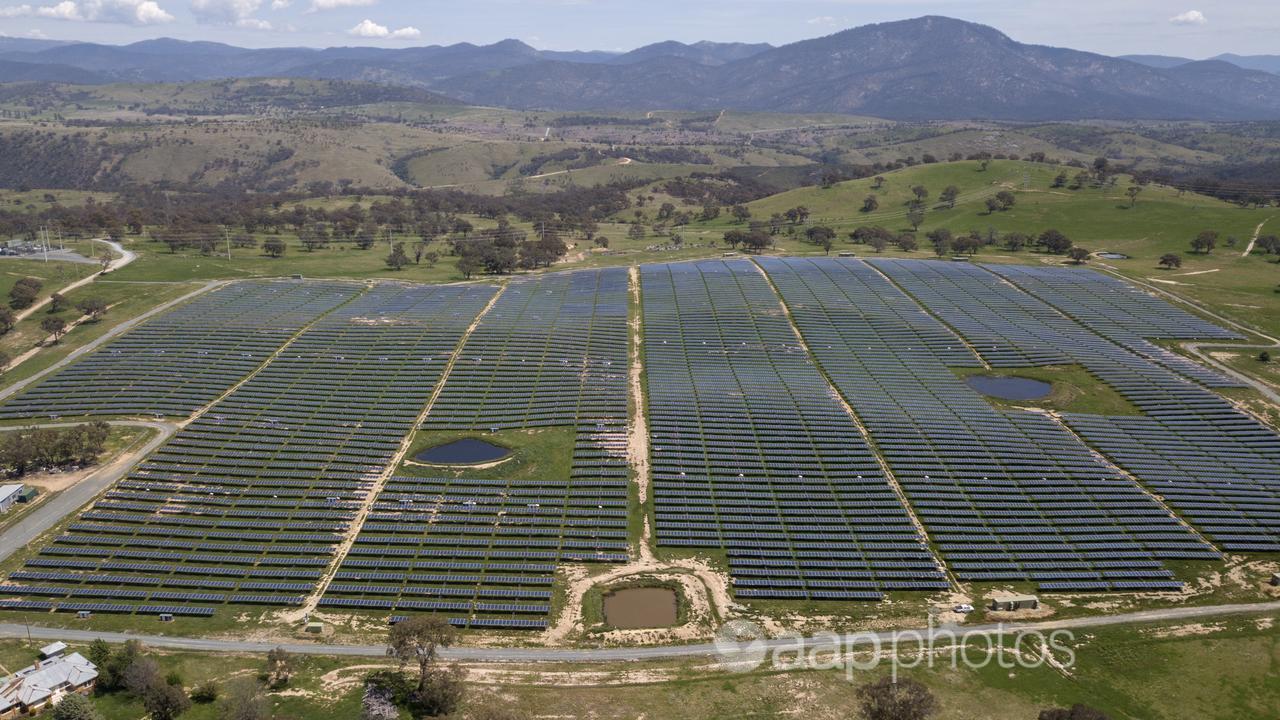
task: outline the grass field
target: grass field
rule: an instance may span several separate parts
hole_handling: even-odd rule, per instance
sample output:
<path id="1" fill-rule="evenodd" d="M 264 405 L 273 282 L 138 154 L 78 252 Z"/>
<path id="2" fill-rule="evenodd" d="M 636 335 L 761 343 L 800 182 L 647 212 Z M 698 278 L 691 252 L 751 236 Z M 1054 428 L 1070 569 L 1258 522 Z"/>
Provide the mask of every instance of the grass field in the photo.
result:
<path id="1" fill-rule="evenodd" d="M 1011 640 L 1006 640 L 1003 667 L 984 641 L 971 641 L 965 653 L 973 668 L 961 660 L 953 670 L 950 651 L 934 654 L 932 663 L 920 660 L 914 645 L 904 644 L 901 665 L 918 663 L 920 667 L 900 669 L 901 674 L 924 683 L 939 700 L 941 720 L 1022 720 L 1035 717 L 1041 709 L 1086 702 L 1118 720 L 1241 720 L 1278 716 L 1280 703 L 1274 690 L 1274 661 L 1280 651 L 1280 633 L 1271 617 L 1238 617 L 1201 623 L 1157 624 L 1094 629 L 1062 639 L 1053 656 L 1064 668 L 1019 666 Z M 731 674 L 700 660 L 597 665 L 467 665 L 468 681 L 462 711 L 451 717 L 464 718 L 480 708 L 512 710 L 536 717 L 661 718 L 700 720 L 795 717 L 844 718 L 854 716 L 857 687 L 890 673 L 888 662 L 872 670 L 806 669 L 784 672 L 767 669 Z M 362 677 L 385 660 L 299 657 L 289 687 L 269 694 L 275 717 L 314 720 L 346 720 L 358 716 Z M 247 655 L 149 651 L 165 671 L 177 671 L 188 689 L 209 680 L 225 684 L 232 677 L 255 676 L 265 668 L 264 658 Z M 134 720 L 144 714 L 140 704 L 123 693 L 95 700 L 107 720 Z M 12 671 L 34 660 L 34 650 L 22 641 L 0 641 L 0 663 Z M 200 720 L 216 717 L 214 706 L 197 706 L 183 716 Z M 1203 671 L 1207 666 L 1218 669 L 1210 679 Z"/>

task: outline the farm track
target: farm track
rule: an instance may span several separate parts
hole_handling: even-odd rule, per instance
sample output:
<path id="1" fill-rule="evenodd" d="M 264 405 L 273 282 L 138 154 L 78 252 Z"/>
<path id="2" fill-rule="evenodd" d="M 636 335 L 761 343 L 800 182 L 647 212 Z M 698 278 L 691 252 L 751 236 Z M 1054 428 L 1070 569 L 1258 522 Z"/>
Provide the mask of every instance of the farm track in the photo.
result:
<path id="1" fill-rule="evenodd" d="M 971 638 L 1015 635 L 1024 632 L 1045 632 L 1178 621 L 1239 615 L 1280 613 L 1280 601 L 1186 607 L 1139 611 L 1121 614 L 1034 622 L 921 628 L 841 635 L 845 647 L 884 646 L 898 637 L 913 647 L 920 639 L 943 648 L 955 643 L 957 634 Z M 206 639 L 92 631 L 3 622 L 0 626 L 0 638 L 68 641 L 82 644 L 98 639 L 113 643 L 137 640 L 154 649 L 204 652 L 264 654 L 278 647 L 297 655 L 341 657 L 386 657 L 385 645 L 330 645 Z M 664 646 L 570 649 L 453 647 L 440 650 L 441 658 L 452 661 L 532 663 L 611 663 L 671 659 L 716 657 L 720 651 L 714 642 Z M 802 649 L 831 648 L 832 638 L 819 636 L 799 640 L 788 638 L 761 640 L 764 649 L 794 651 Z"/>

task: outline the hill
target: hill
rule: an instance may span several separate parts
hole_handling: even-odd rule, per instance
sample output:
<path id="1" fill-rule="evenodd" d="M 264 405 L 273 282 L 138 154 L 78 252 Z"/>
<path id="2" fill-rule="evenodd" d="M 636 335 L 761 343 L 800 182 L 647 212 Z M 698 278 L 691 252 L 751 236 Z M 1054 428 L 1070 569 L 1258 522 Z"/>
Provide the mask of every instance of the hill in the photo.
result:
<path id="1" fill-rule="evenodd" d="M 398 49 L 363 47 L 245 49 L 222 44 L 159 39 L 122 46 L 82 43 L 49 46 L 0 43 L 0 61 L 78 68 L 110 82 L 179 82 L 252 77 L 358 80 L 429 88 L 472 103 L 524 109 L 589 110 L 607 109 L 717 111 L 725 109 L 796 113 L 843 113 L 909 120 L 968 119 L 1027 121 L 1082 119 L 1132 119 L 1267 120 L 1280 118 L 1280 78 L 1275 57 L 1224 57 L 1206 64 L 1139 55 L 1124 59 L 1066 49 L 1018 43 L 992 27 L 935 16 L 860 27 L 779 47 L 741 43 L 657 43 L 625 53 L 543 51 L 513 39 L 487 45 L 465 43 Z"/>
<path id="2" fill-rule="evenodd" d="M 990 27 L 941 17 L 925 18 L 866 26 L 761 52 L 714 68 L 671 56 L 622 67 L 545 62 L 496 72 L 451 78 L 438 85 L 448 93 L 472 102 L 531 108 L 613 108 L 740 109 L 779 112 L 843 112 L 898 119 L 982 118 L 1012 120 L 1041 120 L 1071 118 L 1168 118 L 1243 119 L 1280 117 L 1280 79 L 1222 63 L 1209 72 L 1193 73 L 1159 69 L 1090 53 L 1019 43 Z"/>

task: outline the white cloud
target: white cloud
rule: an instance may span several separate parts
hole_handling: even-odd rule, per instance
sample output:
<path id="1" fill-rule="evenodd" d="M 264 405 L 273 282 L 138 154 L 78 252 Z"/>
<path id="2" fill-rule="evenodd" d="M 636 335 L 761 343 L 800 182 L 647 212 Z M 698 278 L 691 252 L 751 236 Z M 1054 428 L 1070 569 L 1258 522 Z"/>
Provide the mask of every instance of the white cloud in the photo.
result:
<path id="1" fill-rule="evenodd" d="M 280 10 L 288 8 L 291 4 L 291 0 L 272 0 L 271 9 L 274 10 Z"/>
<path id="2" fill-rule="evenodd" d="M 310 6 L 307 12 L 313 12 L 347 8 L 373 6 L 378 0 L 311 0 Z"/>
<path id="3" fill-rule="evenodd" d="M 271 23 L 253 16 L 261 8 L 263 0 L 192 0 L 191 5 L 192 12 L 198 23 L 230 25 L 246 29 L 259 30 L 271 30 Z"/>
<path id="4" fill-rule="evenodd" d="M 1173 17 L 1169 19 L 1169 22 L 1176 25 L 1203 25 L 1207 23 L 1207 18 L 1201 11 L 1195 10 L 1190 10 Z"/>
<path id="5" fill-rule="evenodd" d="M 362 38 L 379 39 L 415 39 L 421 37 L 421 30 L 411 26 L 401 28 L 394 31 L 369 19 L 365 19 L 347 32 L 351 35 Z"/>
<path id="6" fill-rule="evenodd" d="M 153 0 L 64 0 L 53 5 L 42 6 L 20 5 L 0 8 L 0 17 L 11 17 L 30 16 L 70 21 L 116 23 L 139 25 L 161 24 L 174 21 L 175 17 L 162 8 Z"/>
<path id="7" fill-rule="evenodd" d="M 814 25 L 834 25 L 836 22 L 835 18 L 831 16 L 819 16 L 807 20 L 807 24 Z"/>

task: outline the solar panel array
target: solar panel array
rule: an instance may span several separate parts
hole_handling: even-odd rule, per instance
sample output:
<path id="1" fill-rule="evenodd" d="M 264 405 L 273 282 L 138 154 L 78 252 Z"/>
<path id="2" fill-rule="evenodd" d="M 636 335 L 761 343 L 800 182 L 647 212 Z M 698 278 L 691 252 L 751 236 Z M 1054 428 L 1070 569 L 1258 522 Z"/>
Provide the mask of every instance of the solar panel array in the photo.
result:
<path id="1" fill-rule="evenodd" d="M 642 267 L 645 350 L 657 539 L 661 545 L 725 549 L 738 598 L 876 599 L 887 589 L 946 589 L 946 579 L 865 440 L 801 345 L 769 283 L 750 261 L 708 262 Z"/>
<path id="2" fill-rule="evenodd" d="M 551 274 L 511 283 L 468 340 L 424 426 L 428 429 L 499 429 L 570 425 L 602 419 L 625 422 L 627 411 L 626 379 L 628 272 L 624 267 L 611 269 Z"/>
<path id="3" fill-rule="evenodd" d="M 570 476 L 537 480 L 451 479 L 396 477 L 386 485 L 321 605 L 372 610 L 443 612 L 459 626 L 534 629 L 545 627 L 555 569 L 560 562 L 618 562 L 626 560 L 629 467 L 626 455 L 628 271 L 620 268 L 544 275 L 510 284 L 470 335 L 424 425 L 426 429 L 451 430 L 575 427 L 575 446 Z"/>
<path id="4" fill-rule="evenodd" d="M 496 291 L 489 286 L 438 287 L 379 285 L 316 322 L 257 374 L 177 434 L 9 578 L 1 592 L 13 596 L 54 598 L 60 611 L 86 598 L 121 600 L 130 605 L 193 605 L 206 608 L 219 604 L 295 605 L 313 591 L 371 488 L 415 424 L 460 337 Z"/>
<path id="5" fill-rule="evenodd" d="M 1067 421 L 1085 438 L 1151 487 L 1227 551 L 1280 552 L 1280 437 L 1273 430 L 1201 388 L 1163 376 L 1157 370 L 1144 377 L 1127 378 L 1109 370 L 1104 377 L 1146 413 L 1140 417 L 1067 416 Z M 1144 338 L 1174 338 L 1241 339 L 1235 333 L 1219 328 L 1099 273 L 1045 268 L 994 267 L 994 271 L 1110 339 L 1160 364 L 1165 368 L 1210 387 L 1234 386 L 1239 383 L 1148 342 Z M 1169 388 L 1177 392 L 1153 395 L 1148 383 Z M 1155 356 L 1146 348 L 1154 348 L 1161 354 Z"/>
<path id="6" fill-rule="evenodd" d="M 1078 363 L 1129 400 L 1143 415 L 1102 418 L 1095 415 L 1066 414 L 1063 419 L 1084 439 L 1133 474 L 1224 549 L 1236 551 L 1275 551 L 1280 545 L 1280 435 L 1202 385 L 1123 346 L 1131 332 L 1174 332 L 1179 321 L 1195 336 L 1210 333 L 1202 321 L 1174 317 L 1164 329 L 1132 329 L 1113 341 L 1105 324 L 1097 329 L 1083 326 L 1066 316 L 1089 304 L 1097 284 L 1084 283 L 1051 296 L 1037 273 L 1002 271 L 1035 292 L 1042 292 L 1064 306 L 1061 311 L 1011 284 L 992 281 L 993 273 L 978 267 L 919 262 L 875 261 L 876 265 L 913 294 L 927 283 L 935 293 L 924 304 L 954 327 L 979 328 L 974 344 L 981 353 L 988 343 L 1018 347 L 1023 337 L 1034 336 L 1037 343 L 1055 344 L 1070 362 Z"/>
<path id="7" fill-rule="evenodd" d="M 6 402 L 0 409 L 0 419 L 58 418 L 66 416 L 151 414 L 185 417 L 214 400 L 264 362 L 302 328 L 360 293 L 363 287 L 350 283 L 273 281 L 235 283 L 218 288 L 145 323 Z"/>
<path id="8" fill-rule="evenodd" d="M 1168 589 L 1179 586 L 1158 559 L 1216 555 L 1134 483 L 1100 461 L 1069 432 L 1047 417 L 1025 412 L 1001 412 L 963 382 L 949 368 L 981 365 L 960 339 L 868 265 L 859 261 L 762 259 L 761 263 L 771 276 L 814 355 L 860 417 L 949 566 L 960 579 L 972 581 L 1037 581 L 1045 591 L 1065 583 L 1076 589 Z"/>

